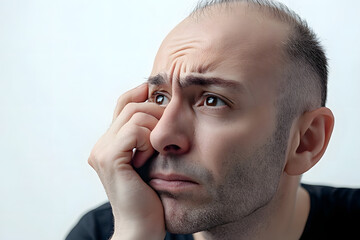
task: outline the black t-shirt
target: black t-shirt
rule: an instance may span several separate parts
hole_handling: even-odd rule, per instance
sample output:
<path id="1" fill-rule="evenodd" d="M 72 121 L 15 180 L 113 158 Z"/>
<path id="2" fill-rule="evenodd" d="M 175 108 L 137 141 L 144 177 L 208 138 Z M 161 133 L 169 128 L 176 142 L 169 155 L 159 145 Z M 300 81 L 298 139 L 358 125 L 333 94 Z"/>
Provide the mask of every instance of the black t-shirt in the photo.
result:
<path id="1" fill-rule="evenodd" d="M 360 189 L 340 188 L 302 184 L 303 187 L 309 192 L 311 205 L 309 215 L 301 240 L 343 239 L 360 239 Z M 106 203 L 101 206 L 85 214 L 67 236 L 65 240 L 107 240 L 111 238 L 113 231 L 113 217 L 110 203 Z M 164 240 L 194 240 L 191 234 L 185 235 L 173 234 L 167 233 Z"/>

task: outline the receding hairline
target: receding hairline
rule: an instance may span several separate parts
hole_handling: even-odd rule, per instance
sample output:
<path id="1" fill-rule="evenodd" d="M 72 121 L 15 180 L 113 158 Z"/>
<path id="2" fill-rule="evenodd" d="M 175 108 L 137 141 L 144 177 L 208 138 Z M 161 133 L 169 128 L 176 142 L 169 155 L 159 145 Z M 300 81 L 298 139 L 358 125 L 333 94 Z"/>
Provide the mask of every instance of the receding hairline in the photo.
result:
<path id="1" fill-rule="evenodd" d="M 282 3 L 274 1 L 268 0 L 200 0 L 188 17 L 193 20 L 196 21 L 202 18 L 215 17 L 220 14 L 229 13 L 233 13 L 239 7 L 246 10 L 258 15 L 258 17 L 266 21 L 267 19 L 273 21 L 277 22 L 284 25 L 288 27 L 285 37 L 279 43 L 281 47 L 279 53 L 281 57 L 283 64 L 287 64 L 292 60 L 292 56 L 289 55 L 288 46 L 289 41 L 294 38 L 294 35 L 296 35 L 296 29 L 298 25 L 307 25 L 306 21 L 302 20 L 301 17 Z"/>
<path id="2" fill-rule="evenodd" d="M 303 21 L 295 12 L 290 9 L 285 5 L 279 2 L 267 0 L 200 0 L 196 6 L 193 10 L 188 16 L 194 18 L 200 17 L 210 12 L 209 10 L 214 9 L 218 11 L 221 10 L 229 10 L 233 9 L 234 5 L 239 5 L 247 7 L 249 9 L 256 10 L 269 17 L 282 21 L 280 22 L 285 22 L 289 24 L 303 23 Z"/>
<path id="3" fill-rule="evenodd" d="M 239 6 L 245 9 L 259 13 L 259 17 L 278 21 L 290 27 L 286 39 L 282 42 L 281 51 L 282 58 L 284 61 L 284 75 L 283 83 L 280 87 L 280 91 L 286 90 L 288 96 L 277 102 L 283 104 L 289 100 L 293 99 L 293 101 L 297 100 L 297 112 L 288 104 L 291 111 L 296 115 L 301 113 L 321 106 L 325 106 L 327 95 L 327 80 L 328 76 L 327 59 L 323 48 L 316 35 L 303 19 L 299 15 L 282 3 L 270 0 L 200 0 L 194 10 L 190 13 L 189 18 L 196 20 L 205 17 L 213 17 L 220 13 L 230 13 Z M 299 81 L 303 83 L 299 86 Z M 298 97 L 293 98 L 294 94 Z"/>

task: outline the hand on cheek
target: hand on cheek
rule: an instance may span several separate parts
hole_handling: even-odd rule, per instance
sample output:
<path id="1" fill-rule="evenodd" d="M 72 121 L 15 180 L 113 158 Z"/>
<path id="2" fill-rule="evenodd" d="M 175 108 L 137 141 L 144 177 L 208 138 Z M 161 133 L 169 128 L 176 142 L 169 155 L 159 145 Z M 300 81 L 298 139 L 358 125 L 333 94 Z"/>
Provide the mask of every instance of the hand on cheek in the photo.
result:
<path id="1" fill-rule="evenodd" d="M 101 181 L 105 189 L 112 207 L 115 220 L 115 230 L 113 239 L 119 236 L 131 239 L 163 239 L 165 235 L 165 230 L 162 204 L 156 193 L 146 184 L 136 172 L 133 167 L 141 167 L 154 152 L 149 140 L 151 131 L 153 130 L 161 116 L 164 108 L 152 103 L 147 103 L 147 84 L 143 84 L 136 88 L 129 91 L 120 97 L 115 110 L 112 124 L 106 133 L 98 140 L 91 153 L 88 161 L 98 174 Z M 133 159 L 133 150 L 136 149 L 136 153 Z"/>

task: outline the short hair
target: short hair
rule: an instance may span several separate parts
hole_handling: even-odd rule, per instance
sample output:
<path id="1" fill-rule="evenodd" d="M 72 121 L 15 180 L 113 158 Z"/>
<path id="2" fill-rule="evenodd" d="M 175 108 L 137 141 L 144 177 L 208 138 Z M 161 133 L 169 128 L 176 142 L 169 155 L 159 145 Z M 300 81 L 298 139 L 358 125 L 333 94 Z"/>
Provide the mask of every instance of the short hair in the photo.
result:
<path id="1" fill-rule="evenodd" d="M 278 91 L 279 96 L 276 102 L 278 114 L 278 124 L 288 126 L 296 116 L 326 104 L 327 92 L 328 66 L 324 50 L 315 34 L 304 20 L 298 15 L 283 4 L 275 1 L 267 0 L 200 0 L 190 16 L 197 16 L 205 12 L 211 6 L 228 7 L 231 9 L 232 3 L 247 3 L 249 8 L 254 7 L 271 17 L 287 24 L 292 28 L 287 39 L 283 44 L 283 50 L 285 62 L 285 68 L 283 81 L 280 84 Z"/>

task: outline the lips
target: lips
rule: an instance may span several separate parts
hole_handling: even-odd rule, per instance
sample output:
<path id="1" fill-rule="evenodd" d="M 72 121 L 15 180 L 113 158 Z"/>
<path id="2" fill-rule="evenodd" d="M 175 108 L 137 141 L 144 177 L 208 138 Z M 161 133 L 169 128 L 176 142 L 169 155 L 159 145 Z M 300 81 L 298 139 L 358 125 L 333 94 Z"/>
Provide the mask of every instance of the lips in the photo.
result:
<path id="1" fill-rule="evenodd" d="M 177 174 L 171 174 L 153 173 L 155 174 L 150 174 L 150 179 L 149 183 L 155 190 L 162 191 L 168 191 L 172 192 L 177 191 L 182 191 L 187 189 L 191 187 L 195 187 L 199 184 L 189 177 Z"/>
<path id="2" fill-rule="evenodd" d="M 150 179 L 161 179 L 167 181 L 182 181 L 191 182 L 195 183 L 195 181 L 190 178 L 186 176 L 175 174 L 167 174 L 157 173 L 153 173 L 149 175 Z"/>

